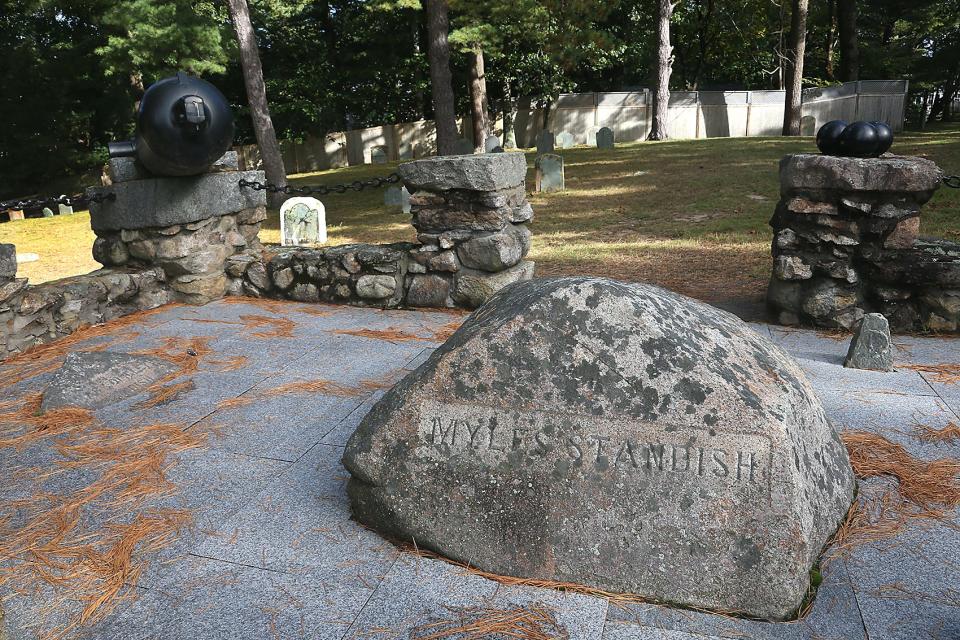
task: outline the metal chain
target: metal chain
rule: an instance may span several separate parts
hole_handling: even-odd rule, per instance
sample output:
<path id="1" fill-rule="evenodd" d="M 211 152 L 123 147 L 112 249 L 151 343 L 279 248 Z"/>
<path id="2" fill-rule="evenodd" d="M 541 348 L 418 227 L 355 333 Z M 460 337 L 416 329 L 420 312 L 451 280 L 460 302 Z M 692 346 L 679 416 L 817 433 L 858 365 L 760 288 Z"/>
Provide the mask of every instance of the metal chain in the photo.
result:
<path id="1" fill-rule="evenodd" d="M 61 195 L 55 197 L 51 196 L 38 198 L 6 201 L 0 202 L 0 213 L 15 210 L 36 209 L 60 204 L 71 207 L 87 205 L 92 202 L 101 203 L 108 200 L 113 202 L 117 196 L 112 192 L 94 192 L 90 194 L 80 194 L 72 196 Z"/>
<path id="2" fill-rule="evenodd" d="M 953 175 L 951 176 L 944 176 L 943 181 L 944 185 L 951 188 L 960 189 L 960 175 Z"/>
<path id="3" fill-rule="evenodd" d="M 270 193 L 277 193 L 281 192 L 288 195 L 328 195 L 332 193 L 342 194 L 349 190 L 360 191 L 368 187 L 379 188 L 386 184 L 394 184 L 400 181 L 402 177 L 397 173 L 392 173 L 387 176 L 355 181 L 351 183 L 332 185 L 307 186 L 299 187 L 288 185 L 280 186 L 270 183 L 264 183 L 242 179 L 238 182 L 241 188 L 247 187 L 258 191 L 264 190 Z"/>

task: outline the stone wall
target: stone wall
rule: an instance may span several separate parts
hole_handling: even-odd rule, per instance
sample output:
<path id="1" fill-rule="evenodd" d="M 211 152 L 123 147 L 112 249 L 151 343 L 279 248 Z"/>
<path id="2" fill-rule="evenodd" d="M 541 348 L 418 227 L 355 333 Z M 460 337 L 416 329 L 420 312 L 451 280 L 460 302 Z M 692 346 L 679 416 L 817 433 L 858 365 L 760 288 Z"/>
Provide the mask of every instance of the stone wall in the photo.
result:
<path id="1" fill-rule="evenodd" d="M 383 245 L 358 244 L 318 249 L 296 248 L 284 250 L 268 258 L 265 265 L 243 256 L 229 257 L 227 271 L 233 277 L 243 276 L 242 292 L 249 295 L 287 298 L 302 301 L 323 301 L 382 307 L 478 307 L 495 291 L 512 282 L 532 278 L 534 263 L 524 260 L 531 246 L 528 224 L 534 215 L 525 194 L 526 160 L 522 154 L 497 153 L 433 158 L 399 165 L 398 170 L 410 194 L 412 223 L 418 232 L 418 242 Z"/>
<path id="2" fill-rule="evenodd" d="M 918 238 L 921 206 L 929 200 L 940 185 L 941 173 L 937 165 L 923 158 L 888 156 L 877 159 L 846 158 L 818 155 L 790 155 L 780 163 L 781 199 L 770 223 L 775 234 L 772 246 L 773 272 L 768 291 L 768 304 L 781 324 L 809 323 L 817 326 L 852 328 L 866 312 L 878 312 L 887 317 L 893 329 L 902 331 L 917 330 L 956 331 L 960 328 L 960 244 L 943 240 Z"/>
<path id="3" fill-rule="evenodd" d="M 261 222 L 266 219 L 265 192 L 238 188 L 239 179 L 264 181 L 263 173 L 256 171 L 242 172 L 237 170 L 236 152 L 229 152 L 206 175 L 186 177 L 155 177 L 145 174 L 131 158 L 111 159 L 112 189 L 117 196 L 115 200 L 91 205 L 91 224 L 97 236 L 93 249 L 93 257 L 106 267 L 161 268 L 178 301 L 194 304 L 202 304 L 242 289 L 241 279 L 228 276 L 227 259 L 261 260 L 263 250 L 258 238 Z"/>
<path id="4" fill-rule="evenodd" d="M 28 286 L 25 278 L 16 278 L 16 259 L 13 245 L 0 245 L 0 359 L 29 347 L 65 336 L 84 326 L 97 324 L 141 310 L 154 308 L 175 300 L 174 292 L 166 285 L 164 271 L 158 267 L 139 269 L 132 268 L 102 269 L 85 275 L 68 278 L 35 286 Z"/>

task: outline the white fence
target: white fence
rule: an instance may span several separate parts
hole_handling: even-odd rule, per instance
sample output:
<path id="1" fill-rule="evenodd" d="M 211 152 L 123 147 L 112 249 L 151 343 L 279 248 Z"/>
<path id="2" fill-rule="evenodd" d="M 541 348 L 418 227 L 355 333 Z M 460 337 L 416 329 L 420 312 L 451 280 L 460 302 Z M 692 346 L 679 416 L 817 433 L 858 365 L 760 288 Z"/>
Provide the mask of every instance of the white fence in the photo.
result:
<path id="1" fill-rule="evenodd" d="M 671 92 L 669 115 L 669 134 L 674 139 L 761 136 L 777 136 L 782 132 L 785 95 L 784 91 L 713 91 L 691 92 Z M 430 156 L 436 152 L 436 133 L 433 121 L 419 121 L 329 134 L 324 138 L 311 138 L 301 141 L 281 143 L 286 169 L 292 174 L 374 162 L 381 158 L 392 161 Z M 616 142 L 644 141 L 649 133 L 652 110 L 649 89 L 635 92 L 617 92 L 562 94 L 549 110 L 547 128 L 555 133 L 569 132 L 577 144 L 593 144 L 596 131 L 605 126 L 614 130 Z M 812 136 L 822 124 L 831 120 L 880 120 L 889 123 L 896 132 L 903 129 L 908 89 L 908 80 L 851 82 L 835 87 L 806 89 L 803 93 L 802 134 Z M 536 137 L 543 128 L 543 109 L 518 110 L 513 119 L 517 145 L 526 148 L 535 146 Z M 238 148 L 246 167 L 259 166 L 259 153 L 255 145 Z M 458 121 L 461 134 L 470 137 L 471 126 L 469 117 Z M 495 134 L 502 135 L 502 121 L 496 121 Z"/>

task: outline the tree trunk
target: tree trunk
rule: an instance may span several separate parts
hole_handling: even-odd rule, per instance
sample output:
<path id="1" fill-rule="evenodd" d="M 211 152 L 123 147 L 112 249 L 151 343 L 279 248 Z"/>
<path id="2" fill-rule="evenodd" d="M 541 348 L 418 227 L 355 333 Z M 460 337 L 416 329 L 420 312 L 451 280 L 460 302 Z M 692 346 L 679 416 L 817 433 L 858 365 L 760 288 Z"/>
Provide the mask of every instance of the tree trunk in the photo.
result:
<path id="1" fill-rule="evenodd" d="M 255 135 L 262 159 L 264 172 L 268 181 L 278 186 L 286 186 L 287 182 L 282 156 L 268 107 L 261 61 L 250 17 L 247 0 L 228 0 L 228 5 L 239 46 L 242 71 Z M 287 196 L 281 193 L 268 194 L 269 202 L 272 207 L 279 207 Z"/>
<path id="2" fill-rule="evenodd" d="M 474 147 L 475 153 L 483 153 L 485 149 L 485 143 L 489 130 L 488 102 L 484 66 L 484 55 L 481 47 L 476 46 L 470 56 L 470 80 Z"/>
<path id="3" fill-rule="evenodd" d="M 504 97 L 503 102 L 503 148 L 516 148 L 517 144 L 514 128 L 514 112 L 513 99 L 509 80 L 505 80 L 503 84 Z"/>
<path id="4" fill-rule="evenodd" d="M 836 0 L 828 0 L 828 26 L 826 36 L 825 59 L 825 74 L 828 80 L 834 80 L 835 76 L 834 63 L 834 53 L 835 47 L 837 19 L 836 12 Z"/>
<path id="5" fill-rule="evenodd" d="M 420 42 L 421 38 L 420 30 L 422 21 L 420 11 L 412 8 L 409 19 L 410 34 L 414 58 L 419 61 L 421 54 L 421 46 Z M 415 95 L 415 99 L 420 119 L 425 121 L 426 117 L 426 112 L 425 93 L 422 88 L 421 82 L 422 78 L 421 68 L 418 64 L 415 79 L 416 83 Z"/>
<path id="6" fill-rule="evenodd" d="M 784 123 L 782 132 L 784 136 L 799 136 L 801 131 L 802 86 L 806 35 L 806 25 L 809 0 L 793 0 L 793 6 L 791 20 L 790 47 L 788 65 L 788 79 L 786 87 Z"/>
<path id="7" fill-rule="evenodd" d="M 840 59 L 840 80 L 844 82 L 858 81 L 859 77 L 859 60 L 858 29 L 857 25 L 858 15 L 856 0 L 837 0 Z"/>
<path id="8" fill-rule="evenodd" d="M 438 155 L 452 155 L 456 152 L 457 130 L 450 66 L 450 52 L 448 40 L 449 25 L 447 0 L 425 0 L 428 25 L 428 56 L 430 69 L 434 115 L 436 127 Z"/>
<path id="9" fill-rule="evenodd" d="M 664 140 L 669 137 L 667 124 L 670 93 L 669 85 L 672 68 L 672 48 L 670 42 L 670 23 L 675 5 L 669 0 L 657 0 L 657 16 L 658 20 L 656 65 L 655 74 L 655 92 L 653 104 L 651 123 L 651 129 L 648 140 Z"/>

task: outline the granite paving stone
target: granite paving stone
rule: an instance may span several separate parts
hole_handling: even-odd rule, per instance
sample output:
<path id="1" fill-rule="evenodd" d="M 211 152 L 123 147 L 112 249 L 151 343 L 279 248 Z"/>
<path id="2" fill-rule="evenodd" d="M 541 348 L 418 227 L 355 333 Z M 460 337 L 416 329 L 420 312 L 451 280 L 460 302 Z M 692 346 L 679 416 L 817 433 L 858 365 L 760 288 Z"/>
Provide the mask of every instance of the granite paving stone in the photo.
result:
<path id="1" fill-rule="evenodd" d="M 384 640 L 409 637 L 410 632 L 423 625 L 448 620 L 456 616 L 458 610 L 486 606 L 495 595 L 499 585 L 491 580 L 466 572 L 460 568 L 441 561 L 404 553 L 396 561 L 346 634 L 343 639 Z"/>
<path id="2" fill-rule="evenodd" d="M 936 395 L 936 393 L 918 372 L 907 370 L 897 370 L 893 372 L 883 372 L 849 369 L 842 366 L 842 356 L 839 363 L 831 363 L 798 357 L 797 359 L 815 390 L 821 397 L 838 392 L 865 391 L 884 392 L 892 394 Z"/>
<path id="3" fill-rule="evenodd" d="M 909 640 L 920 638 L 952 639 L 960 636 L 960 563 L 956 554 L 960 545 L 960 532 L 955 524 L 960 513 L 954 512 L 952 522 L 942 524 L 914 522 L 909 529 L 894 540 L 860 547 L 846 560 L 870 640 Z"/>
<path id="4" fill-rule="evenodd" d="M 346 443 L 364 417 L 383 396 L 386 390 L 381 390 L 375 392 L 369 396 L 346 417 L 342 420 L 330 431 L 321 439 L 321 443 L 329 445 L 339 446 L 344 447 Z"/>
<path id="5" fill-rule="evenodd" d="M 568 640 L 592 640 L 602 636 L 609 601 L 604 599 L 576 593 L 534 587 L 498 585 L 494 595 L 485 606 L 495 609 L 505 610 L 536 605 L 544 607 L 553 614 L 558 624 L 568 635 Z"/>
<path id="6" fill-rule="evenodd" d="M 398 554 L 395 547 L 375 534 L 351 521 L 345 490 L 346 472 L 340 464 L 341 448 L 318 444 L 283 475 L 263 490 L 256 498 L 220 526 L 221 531 L 230 533 L 230 539 L 210 536 L 196 553 L 203 556 L 272 570 L 295 571 L 310 567 L 322 567 L 348 561 L 382 567 L 384 571 Z"/>
<path id="7" fill-rule="evenodd" d="M 715 636 L 672 630 L 621 622 L 608 622 L 603 631 L 602 640 L 715 640 Z"/>

